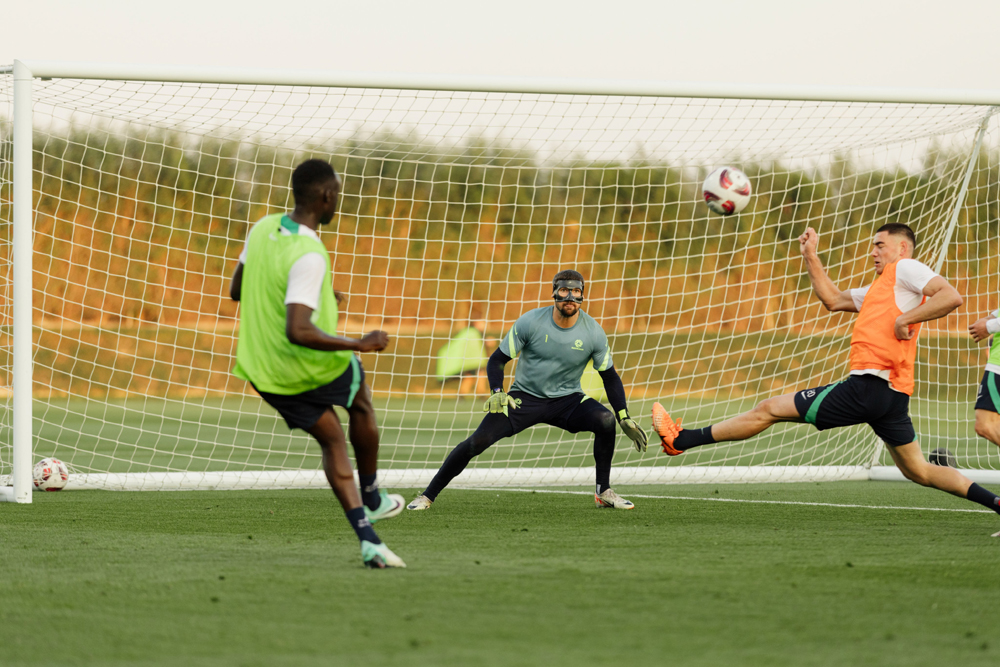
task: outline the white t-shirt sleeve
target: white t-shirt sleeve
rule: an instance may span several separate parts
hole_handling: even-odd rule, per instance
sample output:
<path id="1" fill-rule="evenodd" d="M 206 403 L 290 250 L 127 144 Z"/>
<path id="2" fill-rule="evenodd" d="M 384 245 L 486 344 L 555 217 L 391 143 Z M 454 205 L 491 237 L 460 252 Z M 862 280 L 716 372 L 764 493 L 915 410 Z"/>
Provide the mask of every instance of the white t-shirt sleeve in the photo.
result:
<path id="1" fill-rule="evenodd" d="M 285 302 L 285 306 L 292 303 L 304 305 L 314 310 L 318 308 L 323 281 L 327 279 L 325 259 L 317 252 L 310 252 L 297 260 L 289 271 Z"/>
<path id="2" fill-rule="evenodd" d="M 852 299 L 857 310 L 860 311 L 865 297 L 871 286 L 865 286 L 867 287 L 851 289 L 850 291 Z"/>
<path id="3" fill-rule="evenodd" d="M 931 268 L 916 260 L 912 259 L 902 259 L 898 261 L 896 272 L 896 285 L 914 293 L 923 296 L 923 290 L 930 281 L 938 275 Z"/>

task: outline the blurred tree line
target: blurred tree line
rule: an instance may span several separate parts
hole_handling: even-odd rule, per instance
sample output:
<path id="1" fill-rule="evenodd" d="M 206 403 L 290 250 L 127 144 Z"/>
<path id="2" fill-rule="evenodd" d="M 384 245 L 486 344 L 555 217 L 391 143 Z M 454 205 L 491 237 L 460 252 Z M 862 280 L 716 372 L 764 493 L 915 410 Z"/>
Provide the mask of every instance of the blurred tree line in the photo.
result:
<path id="1" fill-rule="evenodd" d="M 291 208 L 289 184 L 292 168 L 308 156 L 329 159 L 344 179 L 340 215 L 322 237 L 332 254 L 335 288 L 348 294 L 346 326 L 353 331 L 378 326 L 401 333 L 447 335 L 473 318 L 483 318 L 496 336 L 526 308 L 548 303 L 551 276 L 561 268 L 576 267 L 588 278 L 586 309 L 608 329 L 624 335 L 670 331 L 746 334 L 760 332 L 838 336 L 848 333 L 851 318 L 825 314 L 812 296 L 795 238 L 809 225 L 820 231 L 822 256 L 833 278 L 845 287 L 865 285 L 873 276 L 867 254 L 873 229 L 889 221 L 911 224 L 921 241 L 917 257 L 931 264 L 937 259 L 970 155 L 931 146 L 920 169 L 873 167 L 849 153 L 807 167 L 777 162 L 742 164 L 756 191 L 744 213 L 728 218 L 711 215 L 701 201 L 701 181 L 708 169 L 643 161 L 596 164 L 580 158 L 548 164 L 526 149 L 507 149 L 482 139 L 445 147 L 390 135 L 294 149 L 150 130 L 122 134 L 96 128 L 70 127 L 60 132 L 35 134 L 35 316 L 50 330 L 72 323 L 108 327 L 156 326 L 221 331 L 235 322 L 236 306 L 228 299 L 228 281 L 251 223 L 268 213 Z M 942 270 L 967 298 L 965 313 L 995 308 L 1000 191 L 1000 154 L 992 147 L 980 155 Z M 0 221 L 10 221 L 9 136 L 3 136 L 0 157 Z M 961 332 L 966 322 L 953 315 L 942 327 Z M 226 364 L 231 350 L 206 343 Z M 2 224 L 0 234 L 9 241 L 10 224 Z"/>
<path id="2" fill-rule="evenodd" d="M 149 131 L 127 135 L 72 127 L 63 134 L 35 134 L 35 266 L 39 316 L 86 322 L 144 321 L 175 324 L 236 314 L 227 297 L 227 281 L 251 223 L 270 212 L 290 208 L 290 173 L 295 164 L 309 156 L 327 157 L 344 178 L 341 212 L 324 239 L 335 258 L 335 283 L 350 296 L 349 314 L 428 323 L 466 318 L 475 303 L 487 308 L 490 321 L 507 321 L 526 304 L 547 297 L 547 282 L 558 269 L 574 265 L 590 279 L 589 299 L 601 302 L 604 317 L 625 318 L 625 327 L 701 327 L 752 330 L 799 327 L 811 316 L 798 312 L 810 299 L 795 240 L 808 224 L 820 231 L 824 259 L 835 278 L 862 278 L 870 272 L 864 258 L 873 229 L 886 222 L 904 222 L 916 229 L 927 262 L 948 223 L 968 156 L 931 149 L 920 172 L 866 168 L 841 155 L 816 168 L 794 169 L 779 163 L 741 165 L 755 185 L 754 200 L 743 214 L 729 218 L 710 215 L 699 197 L 704 170 L 655 164 L 539 163 L 530 152 L 505 150 L 479 140 L 448 150 L 389 136 L 297 151 L 253 144 Z M 998 155 L 982 154 L 949 252 L 949 277 L 961 281 L 994 269 L 994 254 L 976 252 L 998 232 Z"/>

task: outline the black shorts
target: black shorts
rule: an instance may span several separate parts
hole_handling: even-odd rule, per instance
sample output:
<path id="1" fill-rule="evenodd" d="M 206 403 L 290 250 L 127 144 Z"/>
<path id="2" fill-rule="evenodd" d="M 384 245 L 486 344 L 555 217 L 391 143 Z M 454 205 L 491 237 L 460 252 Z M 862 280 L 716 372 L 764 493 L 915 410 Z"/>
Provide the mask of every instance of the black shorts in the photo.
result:
<path id="1" fill-rule="evenodd" d="M 905 445 L 915 441 L 916 435 L 908 412 L 909 396 L 891 389 L 887 381 L 874 375 L 852 375 L 843 381 L 797 392 L 794 399 L 796 408 L 805 421 L 812 424 L 819 430 L 867 423 L 886 444 L 893 446 Z"/>
<path id="2" fill-rule="evenodd" d="M 605 406 L 582 393 L 575 393 L 567 396 L 555 398 L 539 398 L 522 391 L 514 391 L 509 394 L 517 402 L 518 408 L 507 410 L 513 435 L 537 424 L 547 424 L 575 434 L 592 428 L 590 413 L 596 411 L 611 412 Z"/>
<path id="3" fill-rule="evenodd" d="M 260 391 L 255 385 L 254 388 L 266 402 L 277 410 L 285 420 L 290 429 L 298 428 L 308 430 L 313 427 L 325 411 L 335 405 L 350 409 L 356 396 L 364 382 L 364 370 L 356 356 L 352 355 L 350 365 L 342 374 L 326 385 L 299 394 L 281 395 Z"/>
<path id="4" fill-rule="evenodd" d="M 975 409 L 980 409 L 1000 413 L 1000 389 L 998 389 L 998 381 L 997 374 L 990 371 L 985 371 L 980 386 L 975 405 Z"/>

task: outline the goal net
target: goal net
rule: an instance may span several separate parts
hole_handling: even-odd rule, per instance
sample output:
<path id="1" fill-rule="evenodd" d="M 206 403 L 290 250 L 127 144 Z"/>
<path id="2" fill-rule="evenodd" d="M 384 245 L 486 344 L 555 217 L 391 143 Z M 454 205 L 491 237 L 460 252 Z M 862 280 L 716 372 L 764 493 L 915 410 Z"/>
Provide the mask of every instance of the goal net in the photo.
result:
<path id="1" fill-rule="evenodd" d="M 387 351 L 361 355 L 381 425 L 380 474 L 384 485 L 421 486 L 482 417 L 485 360 L 520 313 L 550 304 L 551 278 L 559 269 L 574 268 L 587 278 L 584 309 L 604 327 L 633 412 L 650 432 L 649 409 L 657 399 L 687 425 L 702 426 L 745 411 L 765 398 L 845 377 L 853 314 L 828 314 L 813 296 L 796 240 L 808 225 L 819 231 L 822 260 L 839 288 L 860 287 L 874 279 L 869 246 L 875 229 L 888 221 L 910 224 L 918 236 L 917 258 L 943 274 L 966 297 L 963 308 L 922 329 L 912 413 L 923 449 L 948 448 L 965 468 L 1000 470 L 998 451 L 973 433 L 973 406 L 986 352 L 967 337 L 967 324 L 998 306 L 999 122 L 988 105 L 746 99 L 678 94 L 608 94 L 608 90 L 531 92 L 534 85 L 480 83 L 443 91 L 425 83 L 295 81 L 293 74 L 261 85 L 154 80 L 133 73 L 101 79 L 50 72 L 32 81 L 32 245 L 33 293 L 33 457 L 57 456 L 71 468 L 71 488 L 153 489 L 322 486 L 319 449 L 306 433 L 292 431 L 243 381 L 231 376 L 238 326 L 238 306 L 228 298 L 229 279 L 251 225 L 265 214 L 291 208 L 290 171 L 305 158 L 327 158 L 344 178 L 340 214 L 319 235 L 331 253 L 334 288 L 344 294 L 340 334 L 354 337 L 378 327 L 392 336 Z M 783 424 L 747 441 L 701 447 L 677 458 L 635 451 L 620 435 L 611 478 L 613 483 L 867 479 L 873 466 L 886 464 L 879 439 L 865 426 L 819 432 L 810 426 Z M 495 444 L 455 482 L 469 484 L 581 484 L 593 481 L 592 437 L 540 426 Z M 11 477 L 11 321 L 13 75 L 0 73 L 0 479 Z M 702 200 L 701 179 L 721 164 L 747 172 L 755 192 L 743 213 L 725 218 L 710 213 Z M 598 376 L 588 370 L 582 379 L 588 394 L 606 402 Z"/>

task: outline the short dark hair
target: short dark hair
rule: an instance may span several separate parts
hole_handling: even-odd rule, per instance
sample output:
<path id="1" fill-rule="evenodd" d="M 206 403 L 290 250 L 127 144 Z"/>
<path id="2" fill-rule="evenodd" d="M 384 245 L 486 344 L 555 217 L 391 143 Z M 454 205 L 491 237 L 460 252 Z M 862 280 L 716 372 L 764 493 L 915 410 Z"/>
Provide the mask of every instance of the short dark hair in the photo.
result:
<path id="1" fill-rule="evenodd" d="M 292 191 L 295 202 L 299 205 L 309 204 L 319 193 L 318 188 L 336 177 L 336 173 L 332 166 L 326 161 L 321 159 L 309 159 L 297 166 L 292 175 Z"/>
<path id="2" fill-rule="evenodd" d="M 561 280 L 576 280 L 580 281 L 581 285 L 584 284 L 584 279 L 581 273 L 574 270 L 562 270 L 557 273 L 552 280 L 553 289 L 556 289 L 556 283 Z"/>
<path id="3" fill-rule="evenodd" d="M 883 232 L 883 231 L 890 235 L 901 235 L 906 237 L 914 248 L 916 247 L 916 240 L 914 232 L 908 225 L 901 223 L 887 223 L 878 228 L 875 233 Z"/>

